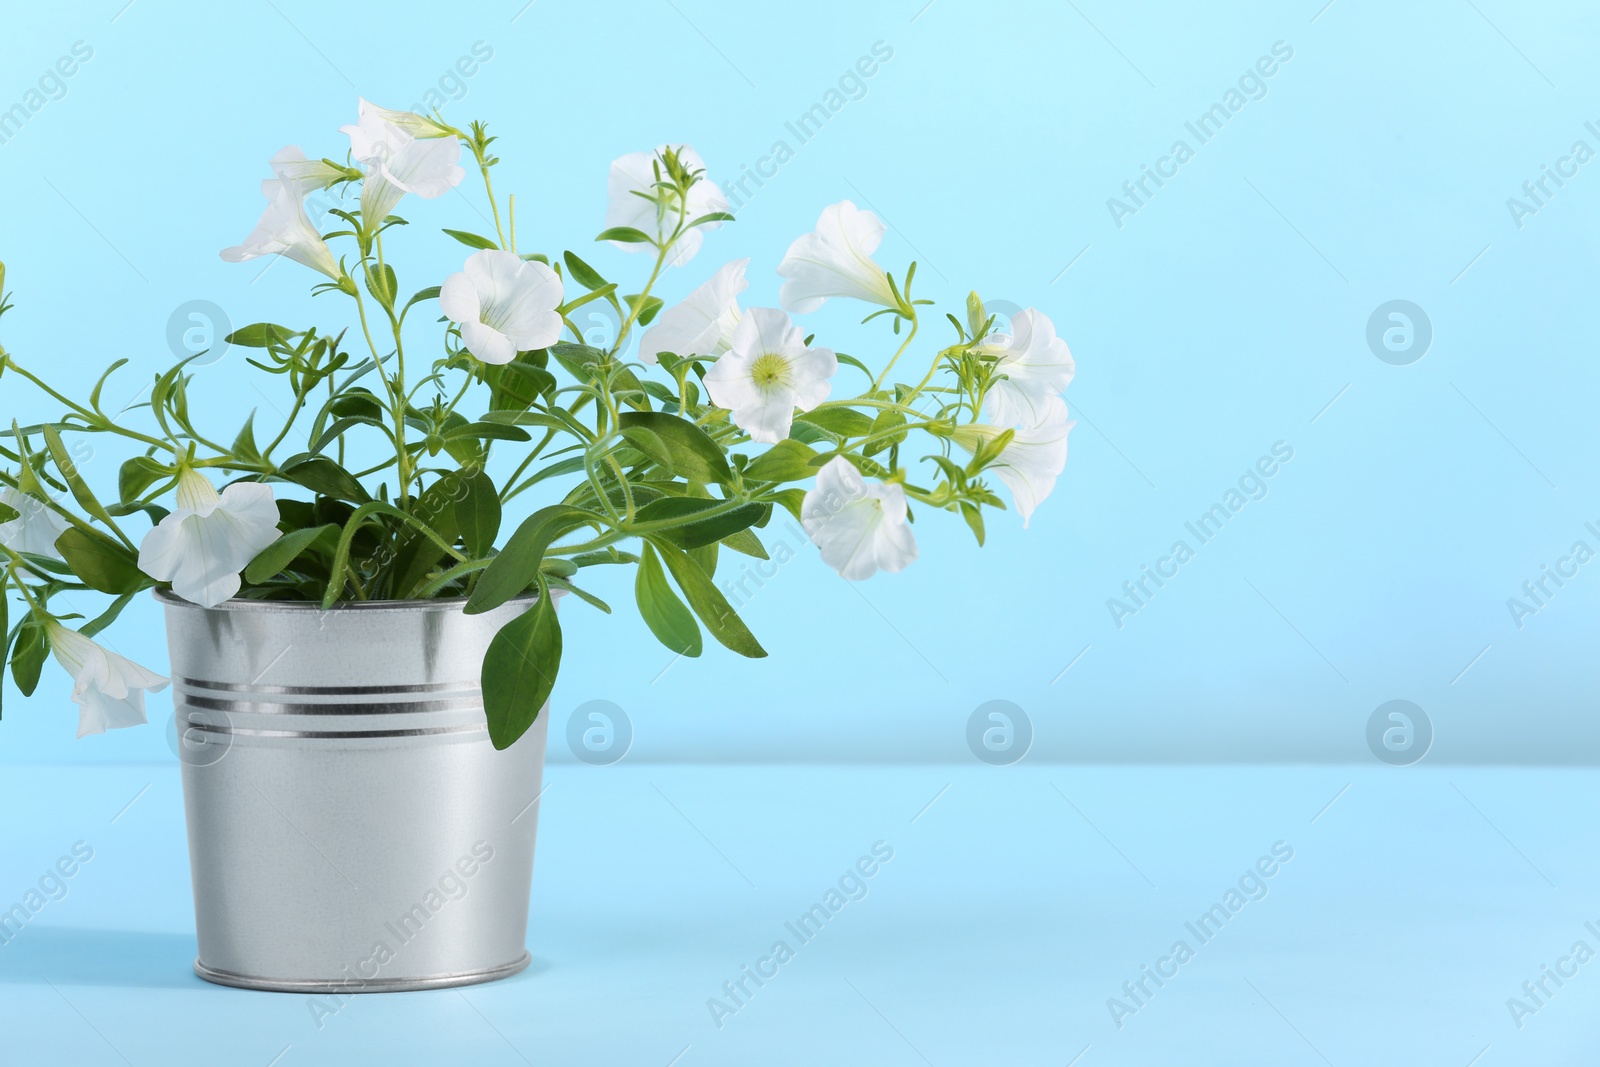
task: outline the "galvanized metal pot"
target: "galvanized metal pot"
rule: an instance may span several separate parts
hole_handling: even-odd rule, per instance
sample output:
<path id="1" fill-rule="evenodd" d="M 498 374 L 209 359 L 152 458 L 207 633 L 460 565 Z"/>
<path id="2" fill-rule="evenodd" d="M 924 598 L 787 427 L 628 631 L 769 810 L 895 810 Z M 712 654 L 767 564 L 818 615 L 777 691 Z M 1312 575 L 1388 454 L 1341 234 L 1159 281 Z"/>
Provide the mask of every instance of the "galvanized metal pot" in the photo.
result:
<path id="1" fill-rule="evenodd" d="M 478 681 L 482 657 L 496 631 L 534 603 L 527 597 L 478 616 L 463 615 L 461 600 L 352 603 L 327 611 L 310 604 L 234 600 L 209 610 L 158 592 L 166 612 L 196 911 L 199 977 L 226 985 L 281 991 L 373 992 L 470 984 L 512 975 L 529 964 L 525 938 L 548 719 L 543 709 L 527 735 L 503 752 L 492 750 Z"/>

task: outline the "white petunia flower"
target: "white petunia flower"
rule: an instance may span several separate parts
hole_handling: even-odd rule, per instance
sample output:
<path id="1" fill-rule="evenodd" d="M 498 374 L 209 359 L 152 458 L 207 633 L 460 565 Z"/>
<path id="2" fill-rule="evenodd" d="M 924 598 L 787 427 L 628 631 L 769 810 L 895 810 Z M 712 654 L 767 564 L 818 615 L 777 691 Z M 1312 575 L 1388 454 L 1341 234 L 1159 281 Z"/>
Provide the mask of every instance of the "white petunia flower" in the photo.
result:
<path id="1" fill-rule="evenodd" d="M 16 552 L 36 555 L 56 560 L 63 559 L 55 547 L 55 542 L 68 527 L 67 522 L 41 500 L 10 487 L 0 488 L 0 503 L 18 512 L 18 517 L 0 524 L 0 544 Z"/>
<path id="2" fill-rule="evenodd" d="M 729 262 L 678 304 L 662 312 L 640 341 L 640 359 L 647 363 L 656 364 L 660 352 L 669 352 L 681 357 L 721 355 L 729 349 L 734 331 L 742 317 L 736 297 L 749 286 L 744 274 L 750 260 L 746 258 Z"/>
<path id="3" fill-rule="evenodd" d="M 416 114 L 377 107 L 364 99 L 360 99 L 358 124 L 340 127 L 350 137 L 352 157 L 367 168 L 361 199 L 364 228 L 373 230 L 390 214 L 403 196 L 409 193 L 428 199 L 439 198 L 462 181 L 466 173 L 458 164 L 462 146 L 456 132 Z"/>
<path id="4" fill-rule="evenodd" d="M 1068 416 L 1067 405 L 1058 397 L 1052 397 L 1043 407 L 1040 421 L 1035 425 L 1017 429 L 999 457 L 984 469 L 994 471 L 1012 492 L 1015 506 L 1026 527 L 1034 510 L 1049 496 L 1066 463 L 1069 431 L 1075 424 Z M 955 443 L 972 453 L 1006 431 L 1007 427 L 981 424 L 958 426 L 951 435 Z"/>
<path id="5" fill-rule="evenodd" d="M 918 553 L 914 536 L 908 523 L 906 499 L 902 485 L 886 483 L 867 484 L 857 469 L 844 457 L 835 457 L 820 469 L 814 488 L 805 494 L 801 511 L 802 523 L 812 541 L 819 546 L 823 560 L 847 580 L 865 580 L 880 570 L 897 573 L 916 560 Z"/>
<path id="6" fill-rule="evenodd" d="M 230 485 L 219 495 L 206 476 L 186 466 L 178 476 L 176 509 L 145 535 L 137 562 L 142 571 L 159 581 L 170 582 L 175 595 L 209 609 L 233 597 L 242 586 L 240 575 L 247 564 L 277 539 L 279 514 L 270 487 L 263 483 L 239 482 Z"/>
<path id="7" fill-rule="evenodd" d="M 346 177 L 345 171 L 321 159 L 309 160 L 298 146 L 289 145 L 283 148 L 269 162 L 275 178 L 263 183 L 263 192 L 271 200 L 272 194 L 267 187 L 267 182 L 278 181 L 290 184 L 302 196 L 312 191 L 325 188 Z"/>
<path id="8" fill-rule="evenodd" d="M 222 250 L 220 257 L 227 262 L 240 262 L 268 255 L 283 255 L 320 272 L 337 281 L 342 276 L 331 251 L 307 216 L 303 204 L 304 192 L 298 182 L 276 178 L 262 181 L 262 190 L 269 203 L 255 228 L 242 244 Z"/>
<path id="9" fill-rule="evenodd" d="M 80 707 L 79 738 L 112 730 L 146 723 L 145 692 L 158 692 L 168 686 L 170 680 L 100 646 L 93 640 L 50 620 L 45 626 L 56 661 L 73 677 L 74 683 L 71 699 Z"/>
<path id="10" fill-rule="evenodd" d="M 871 259 L 887 228 L 874 213 L 858 209 L 847 199 L 823 209 L 815 231 L 794 240 L 776 271 L 786 279 L 780 291 L 780 303 L 789 312 L 806 313 L 819 309 L 827 297 L 850 297 L 892 308 L 901 306 L 885 271 Z"/>
<path id="11" fill-rule="evenodd" d="M 627 227 L 641 231 L 659 242 L 669 238 L 682 220 L 689 223 L 710 213 L 729 212 L 730 205 L 720 190 L 706 175 L 704 160 L 688 145 L 662 145 L 652 152 L 635 152 L 620 157 L 611 164 L 608 180 L 608 204 L 605 220 L 605 228 Z M 658 181 L 670 182 L 663 156 L 669 149 L 674 150 L 682 166 L 690 172 L 701 172 L 700 179 L 691 186 L 687 194 L 687 213 L 675 194 L 663 203 L 663 191 L 655 186 Z M 704 231 L 720 227 L 721 222 L 711 222 L 686 230 L 675 244 L 666 261 L 667 265 L 677 267 L 687 264 L 701 249 Z M 649 245 L 626 242 L 610 242 L 618 248 L 630 252 L 653 250 Z"/>
<path id="12" fill-rule="evenodd" d="M 1011 334 L 993 333 L 980 344 L 981 349 L 999 354 L 994 370 L 1006 378 L 994 381 L 985 397 L 987 413 L 993 422 L 1000 425 L 1021 427 L 1034 426 L 1045 419 L 1050 404 L 1073 380 L 1075 365 L 1067 344 L 1057 336 L 1052 321 L 1039 311 L 1029 308 L 1012 317 Z"/>
<path id="13" fill-rule="evenodd" d="M 443 314 L 460 325 L 463 341 L 470 352 L 486 364 L 508 364 L 522 351 L 545 348 L 557 340 L 564 325 L 558 309 L 564 295 L 561 280 L 549 266 L 536 261 L 524 261 L 515 253 L 499 250 L 481 250 L 468 257 L 463 270 L 448 277 L 440 288 L 439 304 Z"/>
<path id="14" fill-rule="evenodd" d="M 704 383 L 714 404 L 730 410 L 734 422 L 756 442 L 773 444 L 788 437 L 795 408 L 806 411 L 827 399 L 838 364 L 833 350 L 805 347 L 804 336 L 783 311 L 767 308 L 750 308 L 736 327 L 728 350 L 705 375 Z"/>

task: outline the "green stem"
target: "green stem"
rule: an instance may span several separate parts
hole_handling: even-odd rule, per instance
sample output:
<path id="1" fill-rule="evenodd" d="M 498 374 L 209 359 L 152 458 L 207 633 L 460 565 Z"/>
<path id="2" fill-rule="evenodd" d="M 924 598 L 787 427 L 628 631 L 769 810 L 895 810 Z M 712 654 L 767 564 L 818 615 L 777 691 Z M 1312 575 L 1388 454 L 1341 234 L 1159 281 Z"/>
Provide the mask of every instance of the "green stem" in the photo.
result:
<path id="1" fill-rule="evenodd" d="M 443 588 L 459 578 L 482 571 L 492 563 L 492 558 L 482 560 L 473 560 L 459 564 L 443 572 L 418 590 L 415 599 L 429 599 Z"/>
<path id="2" fill-rule="evenodd" d="M 13 583 L 34 612 L 38 615 L 49 617 L 49 613 L 35 598 L 27 588 L 18 571 L 19 566 L 42 580 L 49 580 L 35 573 L 20 556 L 4 545 L 0 545 L 0 551 L 4 551 L 10 558 L 8 572 Z"/>
<path id="3" fill-rule="evenodd" d="M 634 519 L 636 511 L 633 494 L 620 465 L 614 455 L 608 454 L 606 459 L 616 476 L 623 493 L 626 511 L 626 521 L 630 522 Z"/>
<path id="4" fill-rule="evenodd" d="M 280 445 L 287 436 L 292 428 L 307 399 L 308 391 L 297 390 L 294 404 L 282 429 L 263 451 L 262 455 L 264 459 L 269 459 L 273 450 Z M 332 386 L 331 375 L 329 379 L 330 390 Z"/>
<path id="5" fill-rule="evenodd" d="M 4 358 L 4 364 L 34 384 L 52 398 L 63 404 L 88 422 L 98 431 L 112 432 L 146 444 L 160 447 L 175 454 L 179 451 L 171 442 L 149 436 L 121 426 L 99 414 L 74 403 L 16 362 L 15 357 L 8 354 Z"/>
<path id="6" fill-rule="evenodd" d="M 489 167 L 483 155 L 474 144 L 474 150 L 485 186 L 486 192 L 492 211 L 498 238 L 502 249 L 510 249 L 501 221 L 501 217 L 493 190 Z"/>
<path id="7" fill-rule="evenodd" d="M 43 504 L 74 526 L 89 533 L 98 535 L 100 531 L 91 523 L 62 506 L 53 498 L 47 496 L 42 499 Z M 15 479 L 8 475 L 0 473 L 0 483 L 20 491 L 20 487 Z M 130 549 L 134 547 L 129 539 L 114 526 L 112 528 Z M 1 550 L 6 546 L 0 545 Z"/>
<path id="8" fill-rule="evenodd" d="M 502 504 L 508 501 L 514 495 L 511 491 L 527 469 L 554 437 L 556 432 L 553 428 L 549 428 L 539 443 L 522 460 L 510 476 L 504 483 L 506 487 L 500 494 Z"/>
<path id="9" fill-rule="evenodd" d="M 618 339 L 607 354 L 614 357 L 621 350 L 632 327 L 645 304 L 664 266 L 668 253 L 683 232 L 687 221 L 687 194 L 680 192 L 676 194 L 680 203 L 678 223 L 670 237 L 658 246 L 658 255 L 650 276 L 619 330 Z"/>
<path id="10" fill-rule="evenodd" d="M 905 399 L 906 404 L 915 399 L 928 385 L 947 356 L 953 349 L 947 348 L 939 351 L 925 376 Z M 956 349 L 961 346 L 952 346 Z"/>
<path id="11" fill-rule="evenodd" d="M 332 608 L 347 581 L 356 581 L 354 573 L 347 574 L 350 549 L 354 536 L 369 517 L 376 514 L 387 514 L 400 519 L 417 530 L 448 554 L 462 562 L 467 558 L 429 527 L 392 505 L 379 501 L 371 501 L 357 508 L 346 522 L 336 549 L 329 580 L 322 602 L 324 610 Z"/>
<path id="12" fill-rule="evenodd" d="M 919 322 L 915 312 L 915 308 L 911 306 L 909 320 L 911 325 L 906 338 L 889 363 L 873 382 L 871 392 L 876 393 L 898 360 L 911 344 L 917 333 Z"/>
<path id="13" fill-rule="evenodd" d="M 397 498 L 402 505 L 406 504 L 410 477 L 410 458 L 406 451 L 405 442 L 403 367 L 397 364 L 397 378 L 393 380 L 383 366 L 383 358 L 379 353 L 370 331 L 364 300 L 357 287 L 352 295 L 356 303 L 363 334 L 374 357 L 374 363 L 390 394 L 391 416 L 395 424 L 397 464 L 397 477 L 400 487 Z M 364 252 L 361 258 L 362 269 L 367 272 L 367 257 Z"/>

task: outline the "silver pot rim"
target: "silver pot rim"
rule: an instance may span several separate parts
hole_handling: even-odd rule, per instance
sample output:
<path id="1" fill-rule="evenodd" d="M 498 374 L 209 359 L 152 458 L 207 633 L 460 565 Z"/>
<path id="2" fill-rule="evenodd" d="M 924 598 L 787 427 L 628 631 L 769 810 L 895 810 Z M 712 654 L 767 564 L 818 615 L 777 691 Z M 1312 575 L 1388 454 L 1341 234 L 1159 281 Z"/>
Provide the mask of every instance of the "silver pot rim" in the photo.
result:
<path id="1" fill-rule="evenodd" d="M 235 598 L 223 602 L 211 608 L 206 608 L 178 596 L 169 589 L 155 588 L 151 592 L 153 597 L 165 606 L 188 608 L 201 611 L 240 611 L 244 612 L 267 611 L 297 612 L 348 611 L 383 611 L 406 612 L 449 611 L 459 610 L 468 602 L 468 597 L 398 600 L 341 601 L 328 609 L 323 609 L 319 603 L 311 601 L 281 601 Z M 539 595 L 535 593 L 511 598 L 506 603 L 510 604 L 535 602 Z M 566 591 L 554 588 L 551 599 L 559 600 Z"/>

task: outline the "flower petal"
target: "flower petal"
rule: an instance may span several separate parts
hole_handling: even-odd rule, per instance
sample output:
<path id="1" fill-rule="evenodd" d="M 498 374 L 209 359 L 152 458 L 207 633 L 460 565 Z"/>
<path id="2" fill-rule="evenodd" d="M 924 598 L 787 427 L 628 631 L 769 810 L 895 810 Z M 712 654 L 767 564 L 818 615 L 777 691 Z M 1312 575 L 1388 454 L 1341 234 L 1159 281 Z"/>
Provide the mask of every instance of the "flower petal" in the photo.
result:
<path id="1" fill-rule="evenodd" d="M 605 228 L 626 227 L 640 230 L 659 241 L 671 236 L 685 213 L 675 199 L 667 208 L 658 203 L 657 168 L 666 181 L 666 167 L 658 162 L 669 149 L 676 151 L 679 160 L 688 170 L 701 172 L 701 177 L 690 188 L 686 197 L 688 222 L 710 213 L 728 211 L 729 205 L 721 190 L 704 174 L 705 162 L 692 147 L 685 145 L 662 145 L 652 152 L 629 153 L 613 161 L 608 176 L 608 205 L 605 220 Z M 681 267 L 692 260 L 702 246 L 705 231 L 718 228 L 720 221 L 700 225 L 683 233 L 673 247 L 666 261 L 668 266 Z M 649 244 L 613 241 L 613 245 L 620 250 L 633 253 L 654 251 Z"/>
<path id="2" fill-rule="evenodd" d="M 478 321 L 481 313 L 481 304 L 476 290 L 470 277 L 464 270 L 450 275 L 441 286 L 439 300 L 440 311 L 448 318 L 455 322 Z"/>
<path id="3" fill-rule="evenodd" d="M 169 581 L 175 594 L 200 606 L 213 607 L 235 595 L 240 587 L 240 571 L 278 537 L 278 512 L 269 486 L 261 483 L 236 483 L 225 489 L 216 507 L 204 516 L 180 507 L 164 518 L 141 542 L 139 568 L 159 581 Z"/>
<path id="4" fill-rule="evenodd" d="M 640 340 L 640 359 L 648 363 L 656 363 L 660 352 L 670 352 L 679 356 L 712 355 L 731 340 L 731 329 L 724 337 L 724 330 L 738 322 L 737 295 L 748 287 L 745 272 L 750 259 L 729 261 L 706 282 L 694 290 L 680 303 L 662 312 Z"/>
<path id="5" fill-rule="evenodd" d="M 858 209 L 849 199 L 824 208 L 815 230 L 793 241 L 777 271 L 786 280 L 780 292 L 780 302 L 785 310 L 801 314 L 819 309 L 827 297 L 850 297 L 893 308 L 900 306 L 884 270 L 871 259 L 887 227 L 871 212 Z"/>
<path id="6" fill-rule="evenodd" d="M 818 545 L 825 562 L 848 580 L 863 580 L 882 570 L 896 573 L 918 558 L 915 539 L 906 520 L 907 512 L 903 488 L 895 483 L 868 486 L 858 471 L 844 457 L 836 457 L 820 470 L 814 490 L 808 492 L 802 504 L 802 523 L 813 541 Z"/>
<path id="7" fill-rule="evenodd" d="M 512 362 L 518 354 L 518 348 L 506 335 L 482 322 L 473 321 L 461 323 L 462 339 L 468 350 L 478 359 L 486 364 L 503 365 Z"/>

